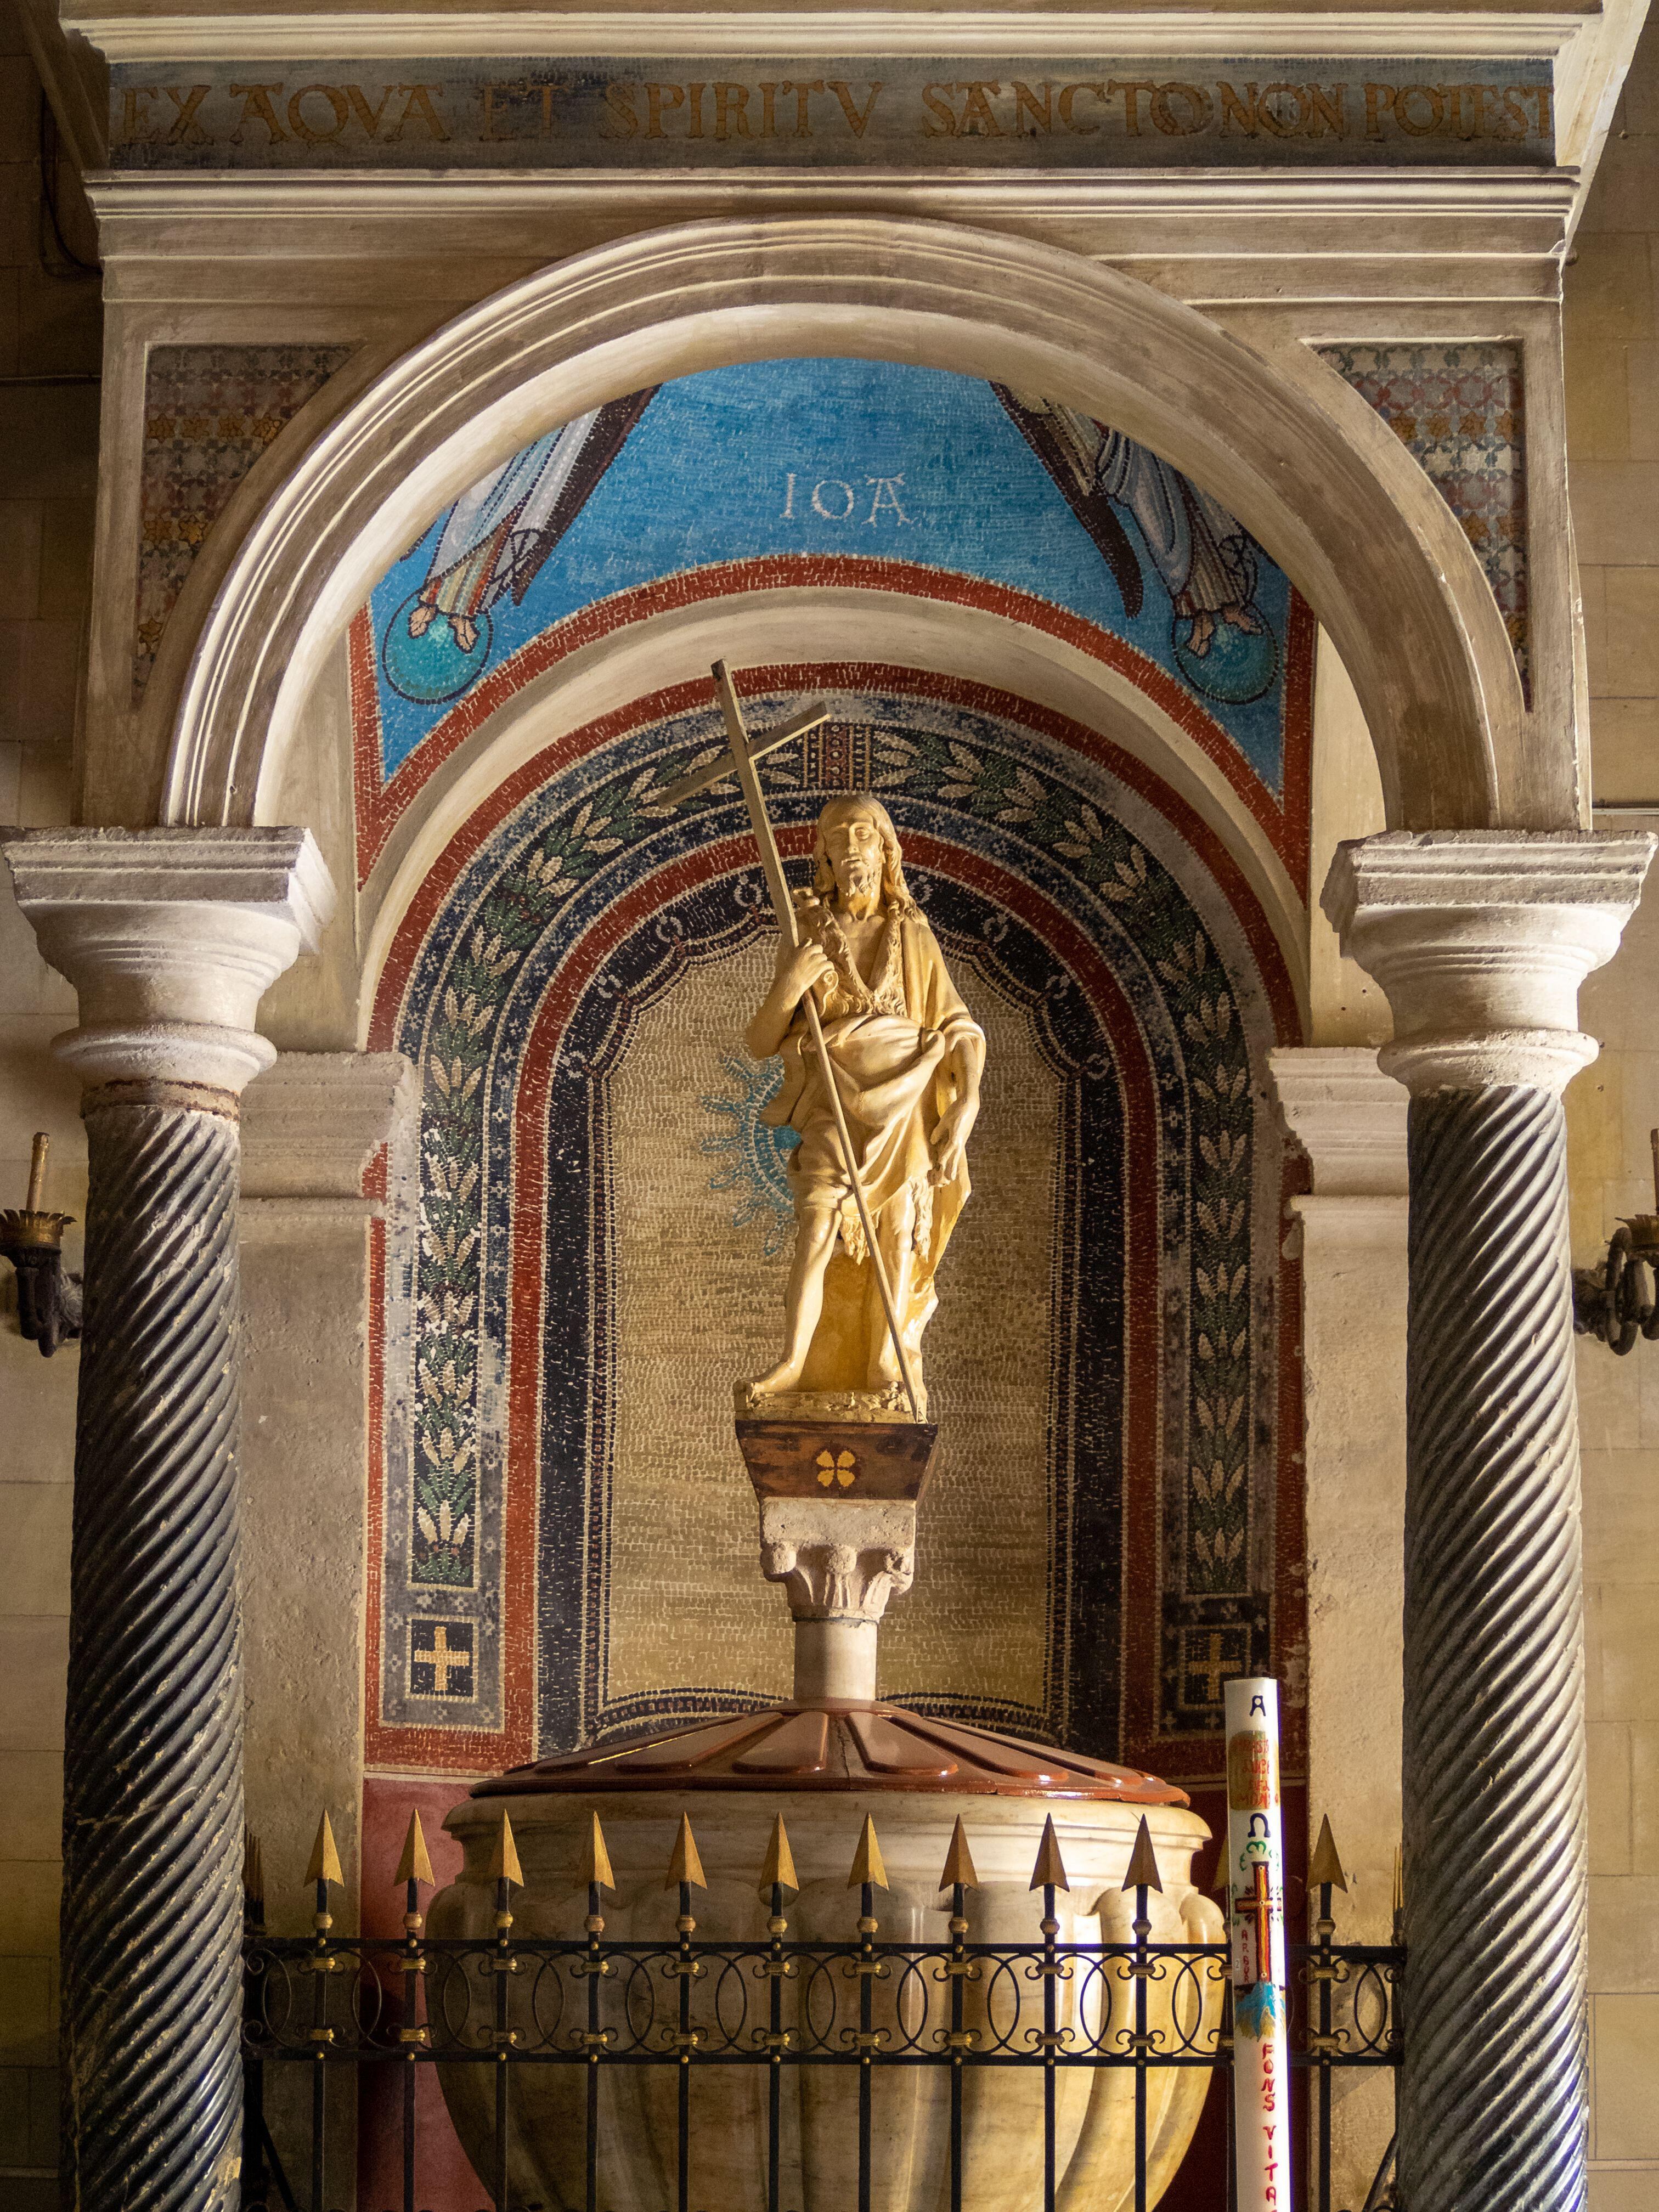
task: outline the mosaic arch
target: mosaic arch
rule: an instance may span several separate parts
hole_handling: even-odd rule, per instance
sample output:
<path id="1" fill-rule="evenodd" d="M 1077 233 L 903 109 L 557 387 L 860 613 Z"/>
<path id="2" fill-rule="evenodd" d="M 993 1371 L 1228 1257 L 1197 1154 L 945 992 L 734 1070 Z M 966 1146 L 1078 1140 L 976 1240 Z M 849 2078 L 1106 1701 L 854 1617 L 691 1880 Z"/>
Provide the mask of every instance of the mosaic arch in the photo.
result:
<path id="1" fill-rule="evenodd" d="M 1218 501 L 1145 447 L 1044 397 L 934 369 L 842 358 L 757 362 L 701 372 L 611 402 L 538 438 L 446 509 L 381 580 L 351 628 L 359 878 L 365 879 L 434 769 L 526 684 L 593 641 L 696 600 L 777 588 L 853 587 L 973 606 L 1050 634 L 1127 676 L 1212 758 L 1271 839 L 1297 886 L 1304 885 L 1313 621 L 1281 570 Z"/>
<path id="2" fill-rule="evenodd" d="M 474 1771 L 666 1717 L 720 1713 L 787 1688 L 787 1613 L 755 1571 L 753 1508 L 731 1437 L 732 1382 L 770 1356 L 788 1243 L 779 1154 L 757 1110 L 775 1079 L 738 1042 L 776 942 L 740 805 L 726 786 L 670 814 L 656 794 L 718 741 L 706 683 L 638 700 L 549 746 L 477 809 L 417 890 L 379 985 L 371 1042 L 409 1054 L 422 1085 L 413 1217 L 377 1270 L 374 1529 L 380 1558 L 368 1685 L 372 1764 L 434 1773 Z M 1273 935 L 1227 850 L 1145 766 L 1080 725 L 1000 692 L 910 669 L 793 667 L 750 672 L 758 722 L 823 690 L 833 720 L 769 775 L 786 856 L 799 866 L 826 794 L 873 787 L 898 823 L 911 881 L 992 1046 L 971 1202 L 951 1246 L 928 1363 L 944 1440 L 921 1535 L 922 1574 L 884 1632 L 883 1690 L 923 1709 L 1049 1736 L 1194 1778 L 1217 1771 L 1221 1674 L 1248 1666 L 1300 1679 L 1294 1282 L 1279 1247 L 1287 1167 L 1264 1075 L 1268 1048 L 1297 1038 L 1293 998 Z"/>

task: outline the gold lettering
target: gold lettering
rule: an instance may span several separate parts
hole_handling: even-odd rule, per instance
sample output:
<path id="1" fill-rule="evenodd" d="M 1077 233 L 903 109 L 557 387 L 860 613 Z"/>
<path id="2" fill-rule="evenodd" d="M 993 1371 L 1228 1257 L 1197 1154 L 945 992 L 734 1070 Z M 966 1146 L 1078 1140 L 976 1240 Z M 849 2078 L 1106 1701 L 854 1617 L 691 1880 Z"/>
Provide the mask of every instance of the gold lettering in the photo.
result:
<path id="1" fill-rule="evenodd" d="M 1514 127 L 1493 132 L 1495 136 L 1506 139 L 1522 138 L 1527 136 L 1530 126 L 1524 109 L 1521 103 L 1522 87 L 1507 87 L 1503 90 L 1504 122 Z"/>
<path id="2" fill-rule="evenodd" d="M 1531 95 L 1535 103 L 1538 136 L 1547 138 L 1553 135 L 1552 91 L 1547 85 L 1540 85 L 1532 88 Z"/>
<path id="3" fill-rule="evenodd" d="M 1124 97 L 1127 129 L 1133 135 L 1139 135 L 1139 95 L 1143 93 L 1152 94 L 1156 88 L 1152 81 L 1124 81 L 1112 80 L 1108 82 L 1107 90 L 1109 96 L 1121 92 Z"/>
<path id="4" fill-rule="evenodd" d="M 1365 135 L 1368 139 L 1380 139 L 1383 135 L 1381 126 L 1381 116 L 1383 112 L 1393 113 L 1395 103 L 1395 94 L 1393 88 L 1382 83 L 1367 82 L 1364 88 L 1365 100 Z"/>
<path id="5" fill-rule="evenodd" d="M 632 104 L 632 86 L 625 82 L 613 81 L 606 84 L 605 96 L 607 106 L 621 127 L 617 134 L 623 137 L 632 137 L 638 133 L 640 126 L 637 116 Z"/>
<path id="6" fill-rule="evenodd" d="M 686 92 L 690 117 L 687 135 L 690 138 L 702 138 L 703 135 L 702 100 L 706 87 L 705 82 L 688 82 Z"/>
<path id="7" fill-rule="evenodd" d="M 1442 126 L 1444 115 L 1444 97 L 1440 88 L 1424 85 L 1413 85 L 1400 88 L 1395 98 L 1394 111 L 1396 120 L 1401 129 L 1413 136 L 1427 135 Z M 1425 122 L 1413 121 L 1407 111 L 1407 103 L 1413 100 L 1419 100 L 1428 104 L 1429 119 Z"/>
<path id="8" fill-rule="evenodd" d="M 720 82 L 714 84 L 714 137 L 724 142 L 734 129 L 737 135 L 746 137 L 750 135 L 747 114 L 749 88 L 732 82 Z"/>
<path id="9" fill-rule="evenodd" d="M 161 89 L 156 86 L 126 87 L 124 90 L 121 139 L 122 143 L 146 143 L 149 136 L 147 127 L 149 120 L 139 104 L 154 100 Z M 1524 131 L 1526 119 L 1522 116 L 1522 127 Z"/>
<path id="10" fill-rule="evenodd" d="M 957 84 L 954 88 L 967 94 L 957 127 L 959 135 L 1000 136 L 1004 134 L 988 103 L 988 94 L 1000 94 L 1000 81 L 965 81 Z"/>
<path id="11" fill-rule="evenodd" d="M 553 135 L 552 100 L 556 93 L 572 89 L 568 80 L 526 80 L 526 90 L 539 89 L 541 97 L 540 136 L 545 139 Z"/>
<path id="12" fill-rule="evenodd" d="M 671 110 L 684 106 L 685 94 L 682 87 L 677 83 L 647 82 L 646 87 L 647 106 L 647 123 L 645 135 L 648 138 L 662 138 L 666 135 L 662 126 L 661 115 L 665 102 Z"/>
<path id="13" fill-rule="evenodd" d="M 374 139 L 392 94 L 391 86 L 384 87 L 379 106 L 371 109 L 362 87 L 349 84 L 345 88 L 351 112 L 369 138 Z"/>
<path id="14" fill-rule="evenodd" d="M 308 143 L 326 143 L 339 137 L 349 119 L 350 109 L 344 94 L 336 88 L 314 83 L 300 88 L 289 100 L 287 112 L 289 128 L 295 136 Z M 302 103 L 312 94 L 320 94 L 329 102 L 333 118 L 333 129 L 319 129 L 305 118 Z"/>
<path id="15" fill-rule="evenodd" d="M 411 123 L 421 122 L 434 141 L 447 141 L 450 134 L 432 107 L 431 95 L 442 96 L 442 85 L 401 84 L 395 88 L 405 96 L 405 106 L 390 133 L 391 140 L 398 140 Z"/>
<path id="16" fill-rule="evenodd" d="M 1213 104 L 1210 94 L 1194 85 L 1173 81 L 1155 88 L 1149 101 L 1154 126 L 1167 135 L 1190 135 L 1207 126 L 1213 115 Z M 1184 103 L 1185 115 L 1177 115 L 1171 105 L 1172 100 Z"/>
<path id="17" fill-rule="evenodd" d="M 1041 106 L 1027 84 L 1022 81 L 1014 81 L 1012 87 L 1015 98 L 1014 127 L 1017 133 L 1022 130 L 1023 120 L 1029 113 L 1030 127 L 1025 135 L 1052 131 L 1053 86 L 1046 78 L 1042 83 Z"/>
<path id="18" fill-rule="evenodd" d="M 765 82 L 758 87 L 762 96 L 762 118 L 759 136 L 766 140 L 775 137 L 775 105 L 777 86 L 775 82 Z"/>
<path id="19" fill-rule="evenodd" d="M 870 81 L 868 95 L 863 110 L 859 112 L 853 100 L 847 80 L 826 81 L 827 88 L 836 94 L 848 125 L 856 137 L 863 137 L 882 87 L 882 81 Z"/>
<path id="20" fill-rule="evenodd" d="M 229 88 L 230 96 L 243 98 L 244 108 L 236 128 L 231 134 L 231 143 L 241 143 L 244 131 L 248 125 L 257 120 L 267 128 L 271 143 L 284 140 L 288 137 L 278 120 L 271 103 L 270 94 L 281 94 L 283 87 L 278 83 L 242 85 L 233 83 Z"/>
<path id="21" fill-rule="evenodd" d="M 955 115 L 945 96 L 951 88 L 941 83 L 930 83 L 924 86 L 921 95 L 923 104 L 937 121 L 924 127 L 924 135 L 930 137 L 955 136 L 957 129 Z"/>
<path id="22" fill-rule="evenodd" d="M 792 91 L 795 94 L 797 111 L 794 135 L 799 137 L 812 136 L 809 112 L 809 100 L 811 94 L 823 92 L 825 87 L 823 80 L 786 82 L 779 88 L 785 94 Z"/>
<path id="23" fill-rule="evenodd" d="M 1306 89 L 1312 104 L 1309 135 L 1316 137 L 1324 135 L 1326 131 L 1339 138 L 1346 136 L 1346 82 L 1338 82 L 1322 90 L 1316 85 L 1310 85 Z"/>
<path id="24" fill-rule="evenodd" d="M 1256 135 L 1258 129 L 1257 114 L 1257 87 L 1254 82 L 1247 82 L 1245 100 L 1241 100 L 1234 87 L 1224 81 L 1218 83 L 1218 91 L 1221 104 L 1221 131 L 1224 136 L 1231 124 L 1250 135 Z"/>
<path id="25" fill-rule="evenodd" d="M 1452 84 L 1443 88 L 1449 103 L 1451 130 L 1465 140 L 1484 136 L 1485 97 L 1494 89 L 1483 84 Z"/>
<path id="26" fill-rule="evenodd" d="M 1066 84 L 1060 89 L 1057 102 L 1058 115 L 1062 126 L 1078 135 L 1091 135 L 1101 129 L 1100 121 L 1080 122 L 1074 117 L 1073 104 L 1079 94 L 1089 93 L 1103 105 L 1108 96 L 1108 88 L 1103 81 L 1083 81 Z"/>
<path id="27" fill-rule="evenodd" d="M 487 143 L 495 143 L 496 138 L 495 128 L 495 100 L 497 94 L 521 93 L 524 88 L 522 82 L 506 81 L 501 83 L 486 83 L 482 88 L 482 110 L 481 138 Z"/>
<path id="28" fill-rule="evenodd" d="M 164 88 L 178 112 L 167 133 L 166 143 L 208 143 L 208 136 L 196 118 L 198 110 L 210 88 L 205 83 L 186 88 L 169 86 Z"/>

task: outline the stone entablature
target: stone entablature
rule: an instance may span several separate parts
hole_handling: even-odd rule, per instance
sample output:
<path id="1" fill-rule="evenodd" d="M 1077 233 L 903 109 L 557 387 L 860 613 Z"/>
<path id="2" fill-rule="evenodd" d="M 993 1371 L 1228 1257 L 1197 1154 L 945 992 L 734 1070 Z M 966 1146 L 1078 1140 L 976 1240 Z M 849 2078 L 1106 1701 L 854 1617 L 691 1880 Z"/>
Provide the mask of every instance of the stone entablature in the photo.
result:
<path id="1" fill-rule="evenodd" d="M 1556 135 L 1550 63 L 1540 55 L 1371 58 L 1309 52 L 1246 57 L 952 53 L 943 26 L 940 54 L 802 55 L 798 48 L 738 58 L 667 52 L 659 56 L 315 57 L 190 63 L 118 62 L 111 73 L 111 165 L 120 169 L 301 170 L 351 168 L 623 170 L 902 169 L 1051 170 L 1306 165 L 1376 167 L 1553 165 Z"/>

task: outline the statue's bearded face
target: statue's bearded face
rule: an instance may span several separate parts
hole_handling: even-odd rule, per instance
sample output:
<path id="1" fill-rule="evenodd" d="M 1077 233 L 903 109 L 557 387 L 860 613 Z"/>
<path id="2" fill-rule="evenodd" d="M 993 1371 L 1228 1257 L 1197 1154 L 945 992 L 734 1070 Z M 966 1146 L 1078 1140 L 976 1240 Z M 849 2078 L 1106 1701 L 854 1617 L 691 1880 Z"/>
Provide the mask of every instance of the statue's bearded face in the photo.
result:
<path id="1" fill-rule="evenodd" d="M 884 857 L 880 832 L 872 817 L 860 813 L 836 821 L 823 830 L 823 844 L 842 899 L 862 901 L 880 897 Z"/>

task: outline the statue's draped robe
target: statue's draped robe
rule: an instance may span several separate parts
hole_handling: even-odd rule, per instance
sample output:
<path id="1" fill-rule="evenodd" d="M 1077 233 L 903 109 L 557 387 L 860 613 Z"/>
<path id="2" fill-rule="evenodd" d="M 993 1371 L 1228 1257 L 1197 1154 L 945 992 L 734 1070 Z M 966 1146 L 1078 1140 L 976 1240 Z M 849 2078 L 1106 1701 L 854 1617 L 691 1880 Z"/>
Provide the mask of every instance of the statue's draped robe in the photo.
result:
<path id="1" fill-rule="evenodd" d="M 934 1185 L 930 1135 L 957 1093 L 952 1056 L 963 1039 L 983 1037 L 956 990 L 933 932 L 916 909 L 888 910 L 885 936 L 878 940 L 867 984 L 859 975 L 831 908 L 815 900 L 803 905 L 799 918 L 803 934 L 822 944 L 836 972 L 813 987 L 828 1052 L 842 1074 L 842 1096 L 860 1176 L 879 1236 L 884 1217 L 909 1192 L 914 1206 L 914 1267 L 900 1328 L 913 1356 L 936 1304 L 935 1272 L 970 1188 L 965 1161 L 948 1182 Z M 781 1048 L 784 1080 L 764 1116 L 773 1126 L 791 1126 L 800 1136 L 787 1167 L 798 1213 L 816 1195 L 837 1205 L 842 1245 L 858 1267 L 855 1277 L 832 1269 L 809 1374 L 825 1364 L 820 1344 L 866 1345 L 878 1300 L 830 1103 L 803 1007 L 798 1010 Z M 836 1310 L 850 1297 L 860 1307 L 857 1317 Z M 931 1052 L 921 1042 L 929 1032 L 939 1041 Z"/>

